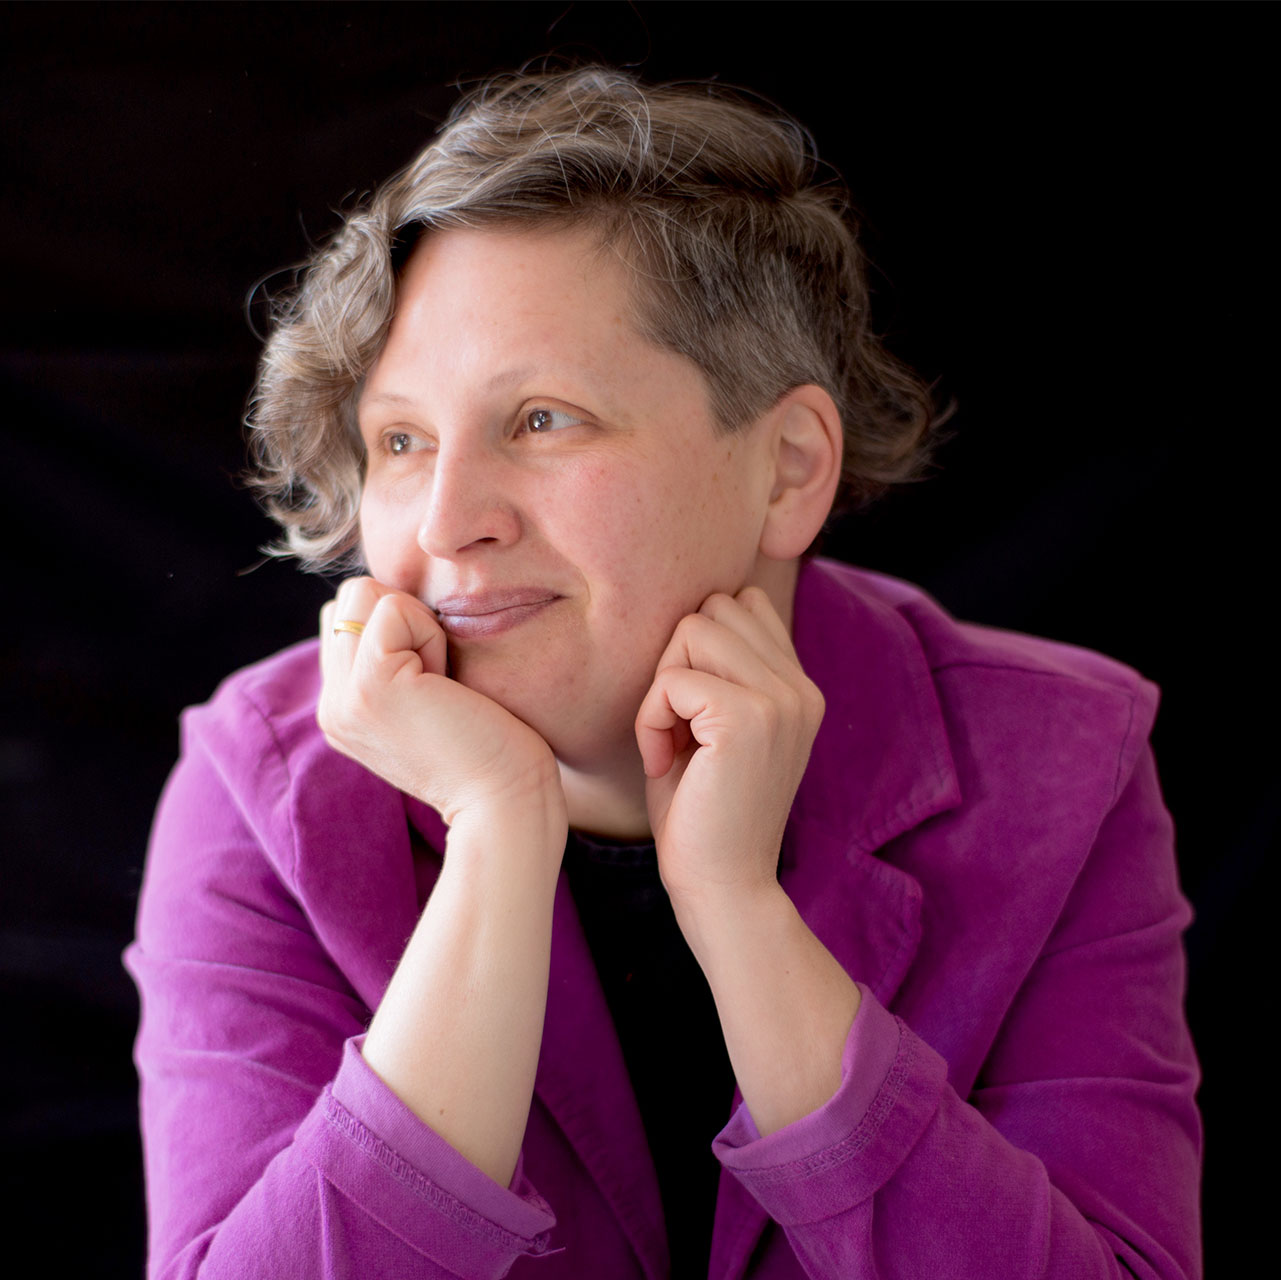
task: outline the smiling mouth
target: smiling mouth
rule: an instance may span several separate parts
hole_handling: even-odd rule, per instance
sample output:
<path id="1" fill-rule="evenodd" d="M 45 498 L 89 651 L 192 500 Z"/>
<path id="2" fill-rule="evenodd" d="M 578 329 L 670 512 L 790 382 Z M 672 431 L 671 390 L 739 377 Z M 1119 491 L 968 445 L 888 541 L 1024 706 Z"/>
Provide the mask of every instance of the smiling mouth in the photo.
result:
<path id="1" fill-rule="evenodd" d="M 514 590 L 489 592 L 449 597 L 436 602 L 434 610 L 442 627 L 451 638 L 470 639 L 495 635 L 518 626 L 539 614 L 562 598 L 557 594 L 542 588 L 522 588 Z"/>

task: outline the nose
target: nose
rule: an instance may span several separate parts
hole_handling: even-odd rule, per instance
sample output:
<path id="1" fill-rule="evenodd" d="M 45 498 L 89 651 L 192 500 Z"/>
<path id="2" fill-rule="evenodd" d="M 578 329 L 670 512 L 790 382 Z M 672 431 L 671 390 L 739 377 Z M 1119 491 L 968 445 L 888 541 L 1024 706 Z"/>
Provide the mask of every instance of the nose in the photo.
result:
<path id="1" fill-rule="evenodd" d="M 495 451 L 474 442 L 441 449 L 435 461 L 432 480 L 416 533 L 420 549 L 436 558 L 449 558 L 478 547 L 510 545 L 519 539 L 521 525 L 509 468 Z"/>

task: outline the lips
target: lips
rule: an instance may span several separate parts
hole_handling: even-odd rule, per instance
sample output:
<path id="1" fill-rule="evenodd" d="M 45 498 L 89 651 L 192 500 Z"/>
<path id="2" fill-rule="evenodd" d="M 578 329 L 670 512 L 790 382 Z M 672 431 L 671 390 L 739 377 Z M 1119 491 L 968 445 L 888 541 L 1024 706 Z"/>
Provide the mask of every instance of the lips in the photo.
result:
<path id="1" fill-rule="evenodd" d="M 443 629 L 452 636 L 459 638 L 474 638 L 498 634 L 520 625 L 539 614 L 562 598 L 559 594 L 546 588 L 522 587 L 449 596 L 435 602 L 434 610 Z"/>

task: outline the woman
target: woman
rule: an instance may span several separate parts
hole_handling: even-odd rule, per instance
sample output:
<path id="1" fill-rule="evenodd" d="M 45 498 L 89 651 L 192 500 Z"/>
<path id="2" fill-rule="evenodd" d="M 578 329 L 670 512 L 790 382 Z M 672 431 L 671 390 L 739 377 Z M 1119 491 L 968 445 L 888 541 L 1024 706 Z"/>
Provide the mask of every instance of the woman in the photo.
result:
<path id="1" fill-rule="evenodd" d="M 859 254 L 833 188 L 817 186 L 799 129 L 707 88 L 646 89 L 619 73 L 594 70 L 504 80 L 466 101 L 434 143 L 318 253 L 266 345 L 252 420 L 260 484 L 293 552 L 314 565 L 359 565 L 322 614 L 320 645 L 299 646 L 233 677 L 185 722 L 184 751 L 158 815 L 131 965 L 145 1000 L 139 1038 L 155 1275 L 313 1276 L 664 1275 L 1015 1277 L 1197 1275 L 1195 1064 L 1181 1014 L 1183 904 L 1147 740 L 1156 692 L 1131 672 L 1093 654 L 957 624 L 912 587 L 807 556 L 836 498 L 864 498 L 918 468 L 930 416 L 927 393 L 870 335 Z"/>

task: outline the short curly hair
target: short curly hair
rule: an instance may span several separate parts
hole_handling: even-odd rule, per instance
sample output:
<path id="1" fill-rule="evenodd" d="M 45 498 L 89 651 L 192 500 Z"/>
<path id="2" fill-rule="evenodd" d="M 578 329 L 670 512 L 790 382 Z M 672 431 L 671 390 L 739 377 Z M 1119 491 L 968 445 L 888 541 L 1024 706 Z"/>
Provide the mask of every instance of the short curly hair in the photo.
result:
<path id="1" fill-rule="evenodd" d="M 285 534 L 274 552 L 297 555 L 309 569 L 332 568 L 359 557 L 359 502 L 365 461 L 354 413 L 363 380 L 383 346 L 395 310 L 398 272 L 418 238 L 436 228 L 588 226 L 633 269 L 636 327 L 646 338 L 695 362 L 707 379 L 717 429 L 730 433 L 753 421 L 793 387 L 813 382 L 830 392 L 842 416 L 845 450 L 840 503 L 864 503 L 892 484 L 918 476 L 926 460 L 935 413 L 930 391 L 913 372 L 884 349 L 870 324 L 868 285 L 845 190 L 834 180 L 821 181 L 810 137 L 796 121 L 715 84 L 644 85 L 628 73 L 595 65 L 578 70 L 502 76 L 465 95 L 426 150 L 346 217 L 338 232 L 312 256 L 291 292 L 277 301 L 247 420 L 252 461 L 249 481 Z"/>

